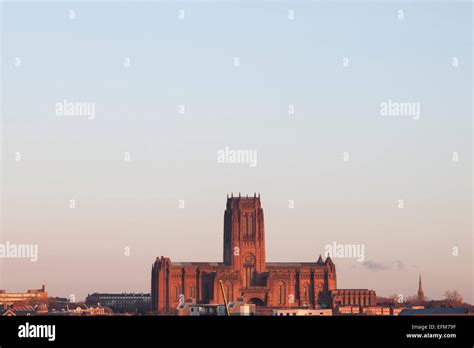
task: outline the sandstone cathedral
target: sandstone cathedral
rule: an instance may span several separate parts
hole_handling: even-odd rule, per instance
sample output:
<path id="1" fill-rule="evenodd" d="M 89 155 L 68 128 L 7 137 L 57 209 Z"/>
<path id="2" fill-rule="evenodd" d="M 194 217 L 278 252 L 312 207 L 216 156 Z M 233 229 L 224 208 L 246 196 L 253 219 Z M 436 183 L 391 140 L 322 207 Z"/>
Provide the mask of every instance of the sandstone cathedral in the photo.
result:
<path id="1" fill-rule="evenodd" d="M 360 289 L 337 289 L 336 268 L 330 256 L 323 260 L 321 254 L 316 262 L 266 262 L 265 249 L 264 214 L 261 204 L 260 196 L 244 197 L 228 197 L 224 218 L 224 239 L 223 262 L 173 262 L 167 257 L 157 257 L 152 267 L 151 282 L 151 292 L 152 310 L 158 313 L 171 314 L 184 299 L 209 304 L 224 303 L 223 299 L 217 283 L 222 280 L 228 301 L 235 301 L 239 298 L 248 303 L 252 303 L 264 307 L 283 307 L 334 308 L 340 305 L 371 306 L 376 305 L 376 295 L 374 290 Z"/>

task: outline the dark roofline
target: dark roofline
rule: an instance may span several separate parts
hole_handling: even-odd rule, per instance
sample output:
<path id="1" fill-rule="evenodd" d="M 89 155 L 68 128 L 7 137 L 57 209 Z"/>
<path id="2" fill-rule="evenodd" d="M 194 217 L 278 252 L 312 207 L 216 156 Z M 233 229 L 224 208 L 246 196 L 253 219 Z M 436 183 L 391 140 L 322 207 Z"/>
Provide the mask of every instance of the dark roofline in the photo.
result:
<path id="1" fill-rule="evenodd" d="M 326 266 L 323 264 L 319 264 L 316 262 L 266 262 L 266 266 L 269 267 L 296 267 L 302 267 L 300 266 L 307 267 L 322 267 Z"/>
<path id="2" fill-rule="evenodd" d="M 124 296 L 131 297 L 147 296 L 151 296 L 151 294 L 149 293 L 91 293 L 93 294 L 88 294 L 87 297 L 92 296 L 100 296 L 119 297 L 126 297 Z"/>

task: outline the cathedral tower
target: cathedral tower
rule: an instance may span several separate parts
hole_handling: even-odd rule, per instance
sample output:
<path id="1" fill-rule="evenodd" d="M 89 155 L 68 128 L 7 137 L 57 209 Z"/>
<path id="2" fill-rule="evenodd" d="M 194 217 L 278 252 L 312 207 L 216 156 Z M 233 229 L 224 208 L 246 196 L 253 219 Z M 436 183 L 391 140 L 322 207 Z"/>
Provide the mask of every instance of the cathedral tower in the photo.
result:
<path id="1" fill-rule="evenodd" d="M 260 196 L 255 195 L 252 197 L 241 197 L 239 193 L 239 197 L 228 197 L 226 208 L 224 215 L 224 264 L 242 272 L 242 282 L 244 287 L 249 287 L 256 275 L 266 271 L 265 261 L 264 213 L 261 205 Z"/>

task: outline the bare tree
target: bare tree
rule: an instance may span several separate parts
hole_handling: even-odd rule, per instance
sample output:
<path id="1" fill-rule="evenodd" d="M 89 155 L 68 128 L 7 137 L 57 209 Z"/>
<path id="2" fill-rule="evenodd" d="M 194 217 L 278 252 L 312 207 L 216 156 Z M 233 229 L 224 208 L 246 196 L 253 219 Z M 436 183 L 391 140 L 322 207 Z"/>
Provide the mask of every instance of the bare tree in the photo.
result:
<path id="1" fill-rule="evenodd" d="M 407 296 L 405 300 L 407 302 L 405 303 L 412 304 L 418 304 L 418 299 L 416 295 L 411 295 L 413 296 Z"/>
<path id="2" fill-rule="evenodd" d="M 463 299 L 460 293 L 456 290 L 451 291 L 447 290 L 444 294 L 446 301 L 452 306 L 457 306 L 463 303 Z"/>

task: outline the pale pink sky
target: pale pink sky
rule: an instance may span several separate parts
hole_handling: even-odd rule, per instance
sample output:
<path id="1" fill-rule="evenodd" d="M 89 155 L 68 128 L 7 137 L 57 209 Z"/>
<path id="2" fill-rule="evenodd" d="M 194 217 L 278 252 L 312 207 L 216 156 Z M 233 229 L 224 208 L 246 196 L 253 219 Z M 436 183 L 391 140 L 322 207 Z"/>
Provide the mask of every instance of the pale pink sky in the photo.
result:
<path id="1" fill-rule="evenodd" d="M 167 256 L 176 261 L 222 261 L 223 217 L 226 193 L 261 194 L 266 219 L 267 261 L 316 261 L 324 246 L 333 242 L 365 245 L 365 262 L 335 258 L 339 288 L 374 288 L 379 295 L 415 295 L 421 271 L 426 296 L 440 299 L 446 290 L 458 290 L 469 302 L 474 302 L 473 288 L 472 181 L 472 3 L 407 4 L 405 21 L 398 20 L 399 4 L 307 2 L 292 5 L 296 18 L 289 20 L 287 3 L 266 1 L 248 5 L 203 3 L 186 5 L 184 21 L 177 18 L 181 7 L 172 3 L 117 4 L 93 3 L 74 6 L 78 16 L 71 22 L 68 4 L 3 3 L 2 34 L 2 146 L 1 243 L 38 243 L 40 260 L 0 259 L 0 289 L 23 291 L 45 285 L 51 295 L 84 297 L 88 292 L 150 292 L 150 267 L 156 256 Z M 217 152 L 225 147 L 257 151 L 257 165 L 217 163 Z M 95 103 L 95 118 L 56 115 L 55 104 L 65 100 Z M 381 115 L 380 104 L 387 101 L 420 103 L 421 117 Z M 343 67 L 343 57 L 349 57 L 349 67 Z M 76 200 L 76 209 L 68 208 L 71 199 Z M 185 105 L 185 114 L 179 114 L 179 105 Z M 21 161 L 14 161 L 16 152 L 21 152 Z M 185 200 L 185 209 L 179 209 L 179 200 Z M 404 209 L 398 209 L 398 200 L 404 200 Z M 460 156 L 457 162 L 452 161 L 454 151 Z M 289 209 L 288 200 L 294 200 L 295 208 Z M 128 151 L 131 162 L 122 160 Z M 458 256 L 453 255 L 453 247 L 459 248 Z M 287 113 L 292 104 L 296 113 Z M 453 56 L 460 64 L 453 67 Z M 123 64 L 128 56 L 131 66 Z M 132 255 L 123 253 L 128 246 Z"/>

